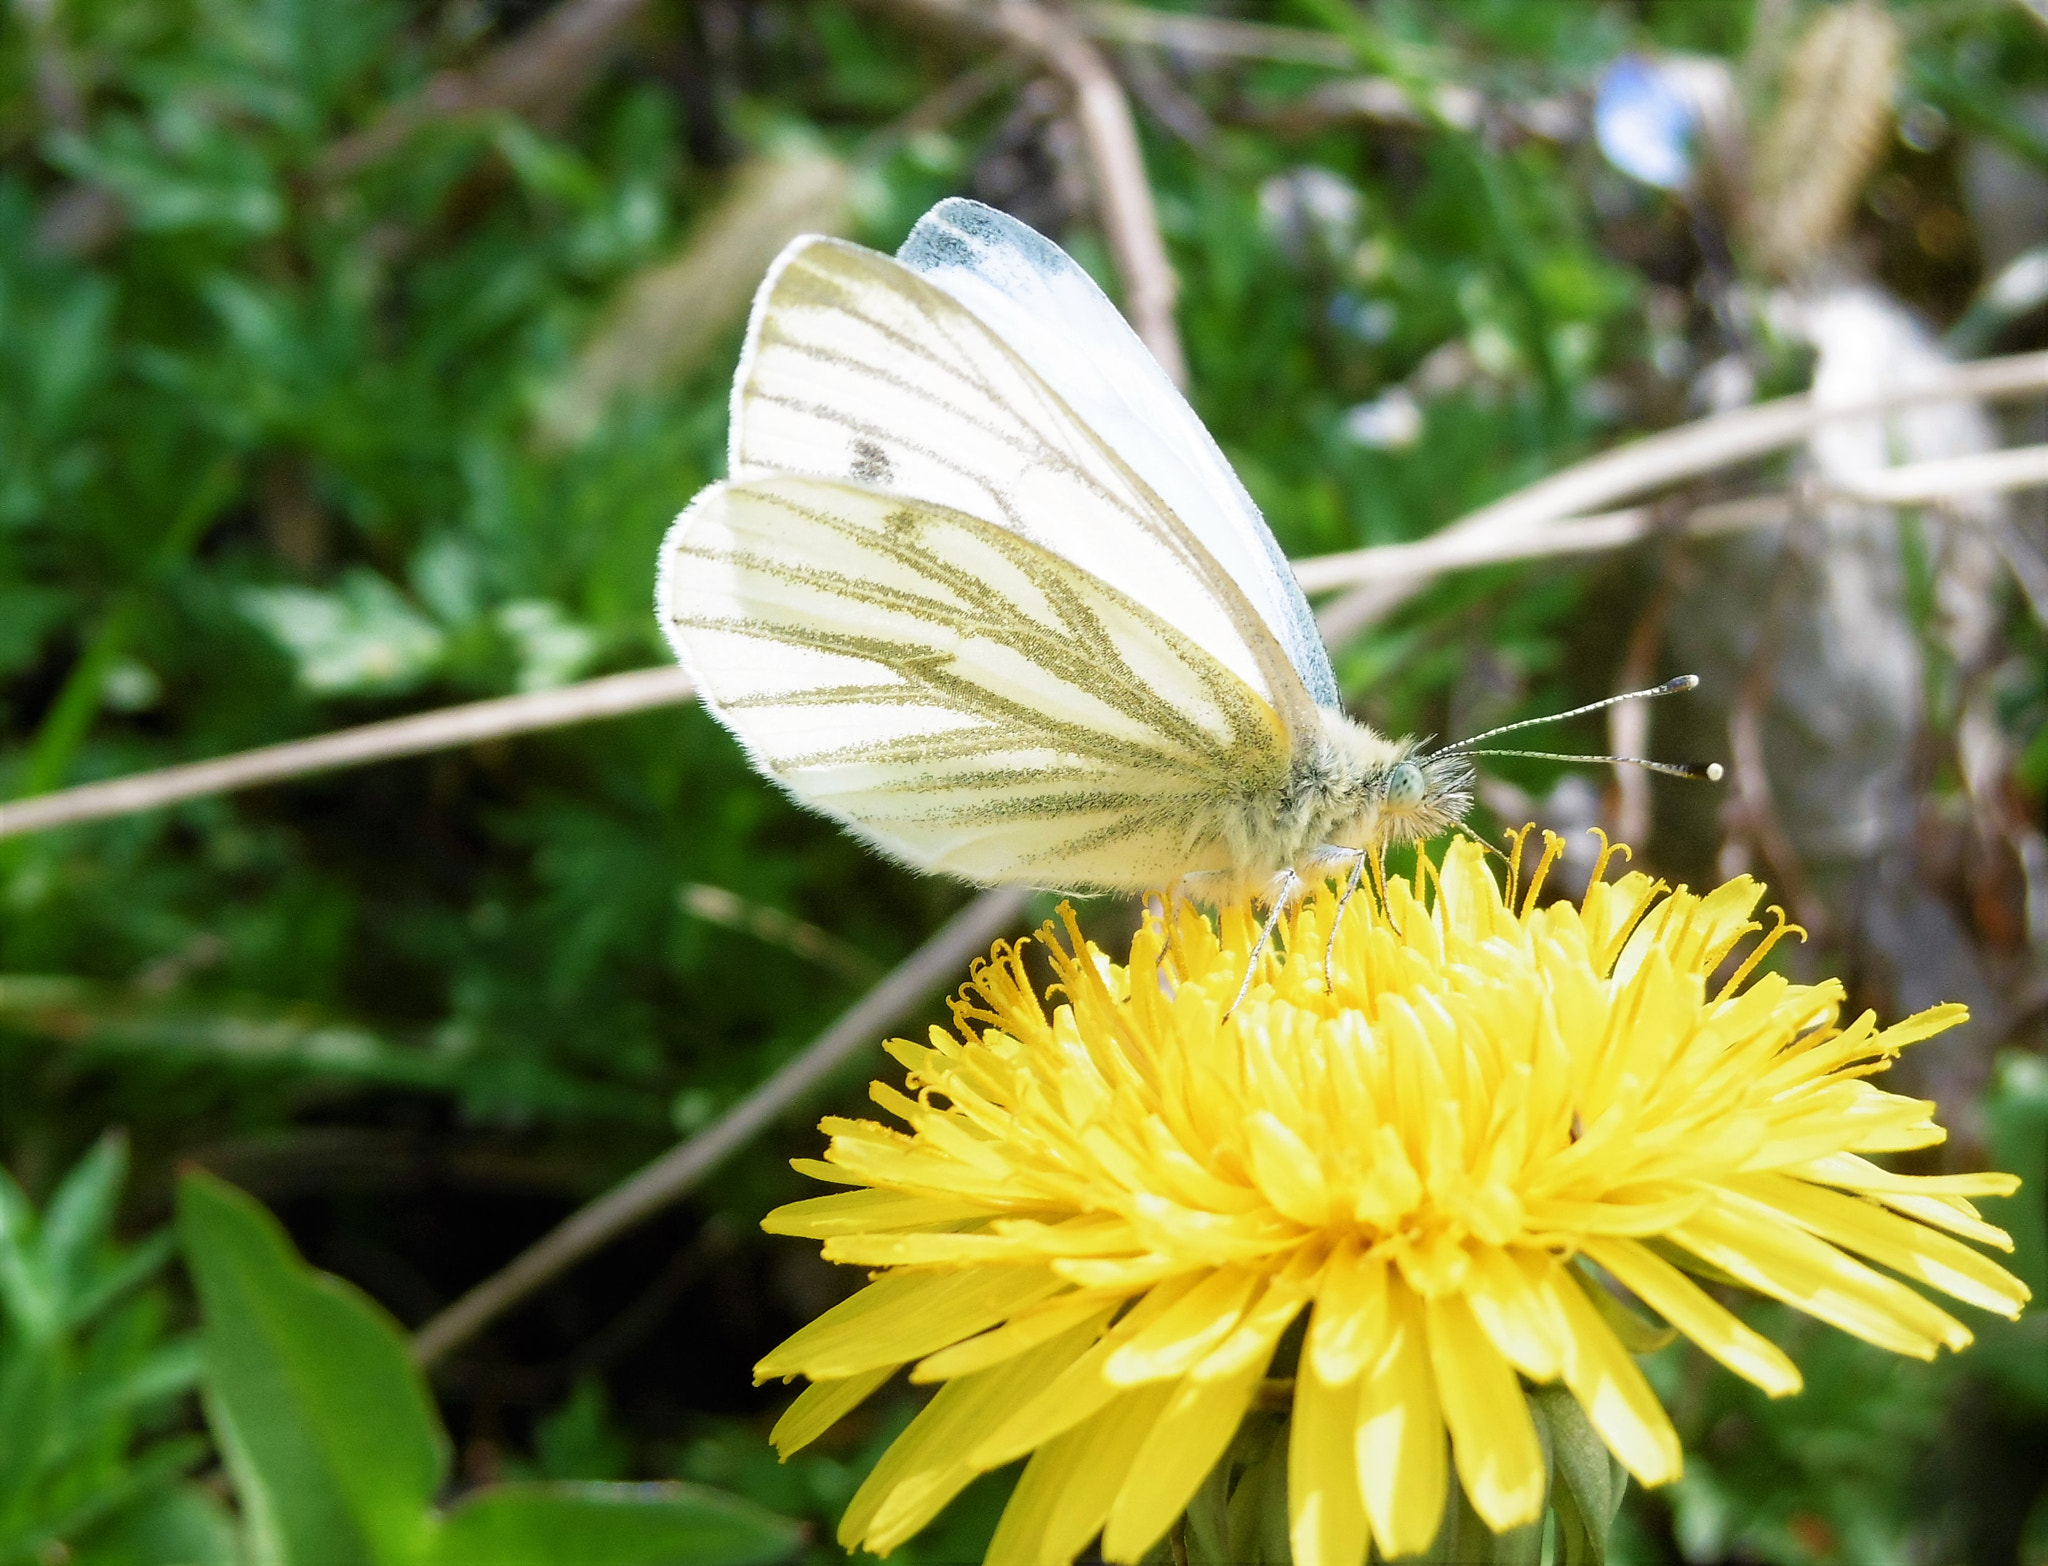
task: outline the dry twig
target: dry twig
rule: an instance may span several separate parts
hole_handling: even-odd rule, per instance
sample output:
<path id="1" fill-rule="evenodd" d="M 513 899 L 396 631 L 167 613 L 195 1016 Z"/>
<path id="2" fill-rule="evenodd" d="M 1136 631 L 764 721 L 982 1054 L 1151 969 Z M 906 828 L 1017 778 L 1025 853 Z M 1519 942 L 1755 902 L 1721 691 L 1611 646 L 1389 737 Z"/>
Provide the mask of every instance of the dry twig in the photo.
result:
<path id="1" fill-rule="evenodd" d="M 327 178 L 345 178 L 396 152 L 417 131 L 430 123 L 492 112 L 530 113 L 574 99 L 645 5 L 646 0 L 564 0 L 540 19 L 466 70 L 440 71 L 415 95 L 389 107 L 370 124 L 333 144 L 321 159 L 320 170 Z"/>
<path id="2" fill-rule="evenodd" d="M 2048 445 L 2034 445 L 1942 458 L 1861 473 L 1852 482 L 1837 478 L 1830 489 L 1843 498 L 1887 505 L 1908 505 L 2048 485 Z"/>
<path id="3" fill-rule="evenodd" d="M 1967 364 L 1908 388 L 1893 389 L 1862 403 L 1821 406 L 1805 393 L 1707 418 L 1638 440 L 1574 465 L 1467 515 L 1431 537 L 1442 548 L 1458 547 L 1451 541 L 1503 544 L 1619 500 L 1749 461 L 1800 442 L 1821 424 L 1935 402 L 2019 396 L 2048 387 L 2048 351 Z M 1318 618 L 1326 640 L 1341 643 L 1380 619 L 1418 590 L 1417 579 L 1370 581 L 1326 608 Z"/>
<path id="4" fill-rule="evenodd" d="M 1034 57 L 1066 84 L 1072 95 L 1094 182 L 1100 218 L 1123 284 L 1125 311 L 1134 329 L 1177 386 L 1187 385 L 1186 361 L 1173 313 L 1177 282 L 1166 253 L 1130 107 L 1120 83 L 1102 55 L 1068 19 L 1027 0 L 887 0 L 890 7 L 997 37 Z"/>
<path id="5" fill-rule="evenodd" d="M 1096 38 L 1110 42 L 1146 45 L 1191 55 L 1318 65 L 1344 70 L 1356 67 L 1357 53 L 1349 43 L 1328 33 L 1316 30 L 1161 11 L 1133 4 L 1091 4 L 1079 11 L 1083 27 Z"/>
<path id="6" fill-rule="evenodd" d="M 1030 894 L 1007 887 L 981 893 L 853 1005 L 831 1027 L 716 1122 L 568 1218 L 504 1268 L 427 1322 L 412 1340 L 413 1359 L 422 1366 L 431 1365 L 518 1302 L 612 1239 L 683 1197 L 717 1167 L 827 1080 L 833 1072 L 941 987 L 1019 918 Z"/>
<path id="7" fill-rule="evenodd" d="M 0 806 L 0 838 L 48 830 L 57 826 L 141 812 L 183 801 L 340 768 L 414 755 L 683 702 L 694 694 L 690 679 L 680 668 L 664 667 L 610 676 L 558 689 L 466 704 L 227 756 L 88 785 Z"/>

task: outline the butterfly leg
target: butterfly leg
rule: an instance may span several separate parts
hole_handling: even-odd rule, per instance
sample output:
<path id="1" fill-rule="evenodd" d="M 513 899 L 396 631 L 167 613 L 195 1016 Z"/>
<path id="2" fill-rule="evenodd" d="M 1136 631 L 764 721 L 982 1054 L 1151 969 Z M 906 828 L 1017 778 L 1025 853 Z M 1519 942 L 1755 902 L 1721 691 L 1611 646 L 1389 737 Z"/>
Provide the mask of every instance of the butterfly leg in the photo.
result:
<path id="1" fill-rule="evenodd" d="M 1282 915 L 1302 885 L 1300 874 L 1290 868 L 1277 876 L 1269 891 L 1271 909 L 1248 959 L 1245 975 L 1238 992 L 1225 1016 L 1229 1016 L 1244 999 L 1262 956 Z"/>
<path id="2" fill-rule="evenodd" d="M 1334 952 L 1338 931 L 1348 903 L 1357 892 L 1362 884 L 1369 851 L 1362 849 L 1347 850 L 1352 862 L 1345 887 L 1339 898 L 1333 917 L 1325 952 L 1324 970 L 1326 990 L 1335 993 L 1331 977 L 1334 966 Z"/>

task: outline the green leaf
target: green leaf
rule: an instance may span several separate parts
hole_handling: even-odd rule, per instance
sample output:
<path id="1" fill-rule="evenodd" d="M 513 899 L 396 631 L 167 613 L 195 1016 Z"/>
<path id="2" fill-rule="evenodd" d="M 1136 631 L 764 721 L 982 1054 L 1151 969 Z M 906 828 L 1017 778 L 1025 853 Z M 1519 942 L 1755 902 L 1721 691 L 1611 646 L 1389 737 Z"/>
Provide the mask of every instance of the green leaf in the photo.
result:
<path id="1" fill-rule="evenodd" d="M 102 1264 L 96 1274 L 72 1286 L 63 1302 L 66 1323 L 74 1324 L 89 1320 L 116 1299 L 141 1285 L 163 1267 L 176 1251 L 176 1237 L 165 1229 L 149 1236 L 125 1252 L 117 1254 Z"/>
<path id="2" fill-rule="evenodd" d="M 631 1442 L 615 1426 L 602 1380 L 588 1373 L 577 1381 L 568 1403 L 535 1426 L 534 1445 L 543 1478 L 566 1481 L 616 1480 L 624 1477 L 631 1466 Z"/>
<path id="3" fill-rule="evenodd" d="M 442 1518 L 423 1557 L 428 1566 L 746 1566 L 785 1559 L 802 1539 L 799 1525 L 732 1497 L 686 1484 L 592 1484 L 508 1485 L 485 1491 L 456 1506 Z"/>
<path id="4" fill-rule="evenodd" d="M 165 1491 L 124 1512 L 73 1557 L 73 1566 L 243 1566 L 233 1519 L 219 1500 L 197 1484 L 186 1484 Z"/>
<path id="5" fill-rule="evenodd" d="M 179 1185 L 178 1226 L 203 1309 L 209 1418 L 226 1458 L 248 1526 L 253 1566 L 401 1566 L 417 1561 L 429 1500 L 446 1475 L 446 1440 L 424 1384 L 410 1362 L 398 1325 L 352 1286 L 305 1266 L 274 1218 L 250 1197 L 204 1173 L 188 1175 Z"/>
<path id="6" fill-rule="evenodd" d="M 46 1538 L 51 1543 L 88 1534 L 96 1523 L 150 1497 L 167 1493 L 171 1484 L 203 1463 L 209 1452 L 205 1440 L 196 1434 L 177 1437 L 157 1444 L 114 1479 L 100 1487 L 67 1512 L 53 1517 L 47 1527 Z"/>
<path id="7" fill-rule="evenodd" d="M 36 1240 L 41 1224 L 35 1209 L 10 1175 L 0 1169 L 0 1301 L 12 1325 L 33 1343 L 46 1340 L 57 1327 L 57 1314 L 48 1279 L 41 1265 Z"/>
<path id="8" fill-rule="evenodd" d="M 127 1140 L 120 1132 L 109 1132 L 68 1172 L 47 1203 L 39 1238 L 42 1265 L 59 1292 L 68 1295 L 77 1292 L 100 1249 L 108 1243 L 128 1165 Z"/>

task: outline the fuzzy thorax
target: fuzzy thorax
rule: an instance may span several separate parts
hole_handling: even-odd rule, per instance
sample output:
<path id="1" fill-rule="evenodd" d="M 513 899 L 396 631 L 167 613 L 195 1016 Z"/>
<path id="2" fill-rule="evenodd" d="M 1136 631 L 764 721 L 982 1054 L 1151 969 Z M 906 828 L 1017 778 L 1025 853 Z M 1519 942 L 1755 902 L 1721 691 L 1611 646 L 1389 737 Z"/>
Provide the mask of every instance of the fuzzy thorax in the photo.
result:
<path id="1" fill-rule="evenodd" d="M 1434 836 L 1458 823 L 1470 805 L 1471 763 L 1456 755 L 1423 756 L 1414 737 L 1391 740 L 1340 712 L 1318 708 L 1320 726 L 1300 743 L 1278 790 L 1249 793 L 1231 802 L 1220 825 L 1237 881 L 1246 886 L 1262 886 L 1291 869 L 1311 877 L 1330 872 L 1334 850 L 1357 850 Z"/>

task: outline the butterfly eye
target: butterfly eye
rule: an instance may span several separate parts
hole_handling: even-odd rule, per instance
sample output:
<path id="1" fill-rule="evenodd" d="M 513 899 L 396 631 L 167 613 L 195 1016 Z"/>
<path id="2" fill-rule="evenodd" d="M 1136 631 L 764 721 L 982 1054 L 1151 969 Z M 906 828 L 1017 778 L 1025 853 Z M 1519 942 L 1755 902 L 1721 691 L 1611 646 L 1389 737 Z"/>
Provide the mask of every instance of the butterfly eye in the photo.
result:
<path id="1" fill-rule="evenodd" d="M 1401 762 L 1391 769 L 1385 781 L 1385 803 L 1388 808 L 1398 811 L 1410 811 L 1421 805 L 1427 789 L 1422 769 L 1411 763 Z"/>

